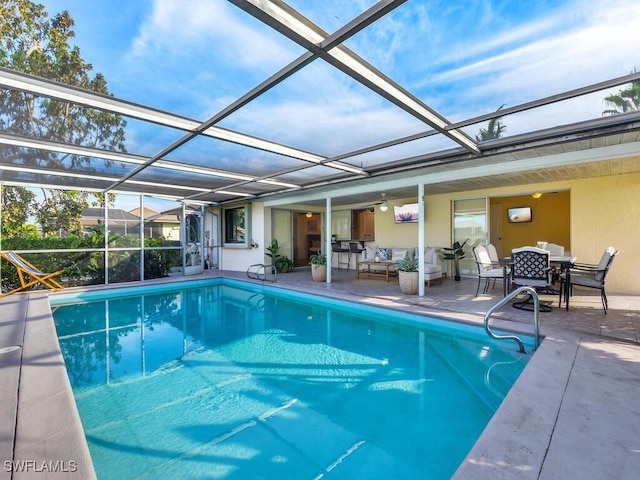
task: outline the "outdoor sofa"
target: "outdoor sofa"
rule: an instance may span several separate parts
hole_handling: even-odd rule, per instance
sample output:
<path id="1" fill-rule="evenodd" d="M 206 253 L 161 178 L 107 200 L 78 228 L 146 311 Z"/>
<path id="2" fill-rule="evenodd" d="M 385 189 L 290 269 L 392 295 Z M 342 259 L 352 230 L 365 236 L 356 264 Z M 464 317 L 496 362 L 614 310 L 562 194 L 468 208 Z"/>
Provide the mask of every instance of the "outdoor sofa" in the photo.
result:
<path id="1" fill-rule="evenodd" d="M 432 280 L 441 279 L 447 275 L 447 262 L 444 257 L 440 247 L 425 247 L 424 280 L 429 287 Z M 363 254 L 365 260 L 375 260 L 376 256 L 379 256 L 381 261 L 389 261 L 396 262 L 405 257 L 415 258 L 418 252 L 418 247 L 380 247 L 373 245 L 366 245 Z M 370 267 L 373 272 L 376 269 L 384 271 L 385 267 L 381 266 L 371 265 Z M 395 271 L 395 267 L 390 267 L 390 271 Z M 360 266 L 365 270 L 369 267 Z"/>

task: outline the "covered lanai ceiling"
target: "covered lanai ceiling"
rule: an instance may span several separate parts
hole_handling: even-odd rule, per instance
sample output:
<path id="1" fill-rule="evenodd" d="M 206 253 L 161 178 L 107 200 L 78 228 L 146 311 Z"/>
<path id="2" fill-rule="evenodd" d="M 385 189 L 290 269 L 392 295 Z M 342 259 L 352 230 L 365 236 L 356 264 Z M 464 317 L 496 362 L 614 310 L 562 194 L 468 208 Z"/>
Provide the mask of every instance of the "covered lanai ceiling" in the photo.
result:
<path id="1" fill-rule="evenodd" d="M 118 114 L 127 120 L 123 145 L 110 151 L 92 147 L 80 136 L 72 143 L 62 143 L 52 133 L 25 136 L 8 129 L 0 130 L 0 181 L 12 185 L 40 185 L 97 191 L 132 192 L 217 205 L 244 199 L 262 199 L 273 204 L 298 201 L 320 204 L 322 196 L 350 192 L 335 204 L 374 201 L 384 191 L 398 198 L 414 195 L 416 181 L 425 182 L 428 192 L 439 193 L 634 172 L 640 171 L 640 114 L 604 115 L 604 98 L 639 80 L 636 27 L 618 19 L 640 17 L 640 3 L 633 1 L 454 2 L 421 0 L 396 1 L 220 0 L 126 2 L 43 0 L 50 16 L 67 9 L 76 23 L 76 40 L 84 59 L 105 76 L 112 97 L 0 67 L 0 87 Z M 505 128 L 500 139 L 480 141 L 478 134 L 496 117 Z"/>

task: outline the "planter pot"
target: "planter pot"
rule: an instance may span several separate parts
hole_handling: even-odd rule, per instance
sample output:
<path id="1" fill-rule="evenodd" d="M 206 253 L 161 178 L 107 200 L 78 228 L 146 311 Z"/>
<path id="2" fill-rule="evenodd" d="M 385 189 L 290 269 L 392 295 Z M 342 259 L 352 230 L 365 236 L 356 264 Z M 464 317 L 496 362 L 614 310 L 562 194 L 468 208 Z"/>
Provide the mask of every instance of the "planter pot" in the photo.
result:
<path id="1" fill-rule="evenodd" d="M 459 281 L 461 280 L 461 276 L 459 275 L 455 275 L 454 278 L 455 281 Z"/>
<path id="2" fill-rule="evenodd" d="M 325 265 L 312 264 L 311 266 L 311 270 L 312 276 L 314 281 L 321 282 L 325 282 L 326 278 L 327 266 Z"/>
<path id="3" fill-rule="evenodd" d="M 398 271 L 399 283 L 402 293 L 408 295 L 414 295 L 418 293 L 419 283 L 419 272 L 410 272 Z"/>

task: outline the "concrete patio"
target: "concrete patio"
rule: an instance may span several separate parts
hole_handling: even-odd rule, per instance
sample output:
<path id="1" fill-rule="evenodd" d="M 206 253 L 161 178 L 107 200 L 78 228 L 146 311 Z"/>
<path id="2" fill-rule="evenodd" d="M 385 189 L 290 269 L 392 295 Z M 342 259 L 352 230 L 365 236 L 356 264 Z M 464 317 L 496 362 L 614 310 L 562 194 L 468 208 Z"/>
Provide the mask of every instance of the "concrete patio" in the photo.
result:
<path id="1" fill-rule="evenodd" d="M 576 290 L 569 311 L 557 307 L 558 296 L 541 296 L 541 300 L 553 301 L 553 311 L 541 314 L 540 327 L 544 341 L 456 474 L 460 479 L 513 478 L 578 478 L 582 479 L 635 478 L 640 467 L 640 297 L 609 293 L 609 313 L 604 315 L 597 291 Z M 95 477 L 59 349 L 46 292 L 18 294 L 0 300 L 2 315 L 0 322 L 0 415 L 0 456 L 4 462 L 0 478 L 90 478 Z M 354 270 L 334 270 L 332 284 L 313 282 L 308 267 L 280 275 L 274 286 L 462 321 L 482 325 L 484 313 L 503 297 L 500 283 L 486 295 L 475 296 L 476 278 L 464 278 L 459 283 L 450 278 L 432 284 L 423 297 L 402 295 L 396 278 L 386 283 L 383 278 L 356 280 Z M 496 312 L 491 326 L 532 334 L 532 314 L 506 306 Z M 179 281 L 221 276 L 246 280 L 246 274 L 208 270 L 202 276 L 162 279 L 157 282 Z"/>

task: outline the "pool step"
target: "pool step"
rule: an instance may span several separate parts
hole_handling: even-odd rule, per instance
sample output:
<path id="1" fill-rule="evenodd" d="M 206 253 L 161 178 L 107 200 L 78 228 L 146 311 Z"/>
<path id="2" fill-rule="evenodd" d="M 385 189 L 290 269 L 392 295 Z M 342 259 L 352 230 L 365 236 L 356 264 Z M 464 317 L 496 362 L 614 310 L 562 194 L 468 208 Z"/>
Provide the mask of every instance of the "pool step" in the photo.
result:
<path id="1" fill-rule="evenodd" d="M 469 388 L 482 404 L 492 412 L 496 411 L 512 383 L 497 371 L 492 372 L 493 364 L 483 367 L 473 366 L 478 360 L 478 354 L 469 350 L 464 341 L 455 339 L 445 340 L 430 338 L 425 342 L 445 365 L 449 368 L 451 372 Z M 446 355 L 446 350 L 455 350 L 455 355 Z M 447 358 L 456 358 L 460 361 L 454 362 Z M 465 358 L 474 362 L 466 362 Z M 503 363 L 497 360 L 493 363 Z"/>

